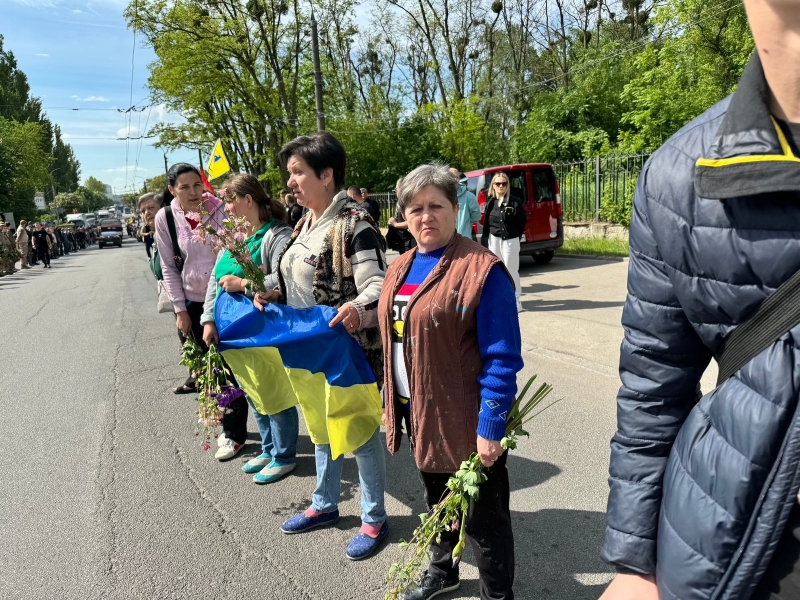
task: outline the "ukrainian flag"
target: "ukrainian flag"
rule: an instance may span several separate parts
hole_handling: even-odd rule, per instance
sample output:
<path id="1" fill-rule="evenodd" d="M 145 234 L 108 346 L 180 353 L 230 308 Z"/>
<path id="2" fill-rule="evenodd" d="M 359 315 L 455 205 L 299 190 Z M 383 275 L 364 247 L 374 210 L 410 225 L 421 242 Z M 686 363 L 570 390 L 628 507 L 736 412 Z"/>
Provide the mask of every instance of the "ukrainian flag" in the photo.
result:
<path id="1" fill-rule="evenodd" d="M 298 309 L 270 303 L 263 312 L 256 309 L 250 300 L 239 294 L 228 294 L 220 290 L 215 305 L 215 320 L 220 339 L 219 350 L 231 368 L 241 388 L 247 393 L 259 413 L 270 415 L 300 404 L 312 441 L 316 444 L 330 444 L 333 457 L 352 452 L 367 442 L 381 423 L 382 403 L 374 375 L 358 342 L 339 324 L 331 329 L 328 324 L 338 311 L 326 306 Z"/>

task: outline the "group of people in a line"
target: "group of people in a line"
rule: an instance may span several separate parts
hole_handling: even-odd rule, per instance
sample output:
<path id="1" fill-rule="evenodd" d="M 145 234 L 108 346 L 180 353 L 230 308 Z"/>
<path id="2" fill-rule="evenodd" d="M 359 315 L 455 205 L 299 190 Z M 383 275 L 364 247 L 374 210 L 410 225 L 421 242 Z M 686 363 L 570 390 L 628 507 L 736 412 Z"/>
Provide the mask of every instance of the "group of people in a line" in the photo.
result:
<path id="1" fill-rule="evenodd" d="M 756 47 L 734 93 L 680 130 L 650 157 L 639 178 L 633 204 L 627 298 L 624 306 L 616 432 L 611 442 L 607 523 L 601 557 L 618 571 L 600 600 L 797 600 L 800 596 L 800 326 L 796 313 L 800 264 L 800 44 L 799 0 L 744 0 Z M 230 179 L 222 198 L 204 197 L 199 173 L 189 165 L 176 165 L 170 172 L 171 206 L 155 215 L 155 236 L 180 335 L 212 343 L 217 339 L 213 318 L 214 287 L 250 295 L 256 307 L 279 301 L 298 308 L 325 304 L 338 309 L 332 325 L 342 324 L 360 343 L 383 392 L 387 450 L 396 452 L 405 429 L 430 507 L 439 500 L 450 474 L 475 450 L 489 475 L 463 523 L 478 565 L 481 600 L 513 599 L 514 551 L 506 454 L 500 444 L 522 361 L 517 307 L 519 287 L 512 260 L 519 218 L 507 181 L 495 176 L 484 214 L 484 233 L 493 252 L 458 232 L 459 184 L 442 165 L 422 165 L 398 181 L 398 209 L 391 226 L 408 232 L 416 245 L 387 266 L 375 220 L 344 191 L 345 151 L 331 134 L 321 133 L 294 139 L 280 151 L 295 200 L 307 210 L 293 229 L 283 224 L 286 210 L 271 201 L 252 176 L 239 174 Z M 361 487 L 362 525 L 345 552 L 354 561 L 372 555 L 386 535 L 388 521 L 383 500 L 387 466 L 377 430 L 355 453 Z M 185 215 L 200 212 L 204 223 L 217 223 L 225 213 L 246 216 L 253 226 L 248 241 L 264 269 L 268 292 L 256 294 L 225 254 L 218 257 L 189 234 L 199 224 Z M 257 483 L 277 482 L 294 470 L 298 422 L 295 408 L 273 415 L 254 414 L 262 439 L 262 454 L 243 464 Z M 310 507 L 284 522 L 282 532 L 299 534 L 337 522 L 341 464 L 324 444 L 315 446 L 317 482 Z M 458 532 L 452 530 L 431 542 L 431 564 L 406 599 L 426 599 L 459 587 L 459 572 L 451 557 Z M 224 461 L 236 456 L 245 440 L 247 398 L 225 418 L 217 457 Z M 713 357 L 722 365 L 716 387 L 703 395 L 699 382 Z M 191 378 L 175 392 L 193 391 Z M 174 253 L 169 229 L 178 230 Z"/>
<path id="2" fill-rule="evenodd" d="M 82 228 L 78 228 L 73 232 L 72 228 L 51 227 L 41 222 L 29 223 L 23 219 L 15 231 L 7 221 L 0 226 L 0 277 L 11 274 L 42 264 L 44 268 L 51 268 L 51 261 L 85 248 L 94 241 Z M 15 266 L 17 262 L 21 263 L 19 269 Z"/>
<path id="3" fill-rule="evenodd" d="M 519 321 L 515 316 L 514 280 L 497 255 L 457 232 L 459 180 L 443 165 L 424 164 L 405 176 L 398 186 L 398 208 L 418 249 L 387 264 L 381 232 L 361 189 L 344 187 L 346 153 L 340 142 L 328 132 L 298 138 L 286 144 L 279 154 L 288 173 L 292 198 L 281 203 L 271 198 L 255 176 L 240 173 L 230 176 L 216 195 L 205 193 L 199 172 L 191 164 L 176 164 L 168 172 L 169 205 L 162 207 L 161 197 L 149 193 L 140 199 L 141 213 L 153 232 L 158 266 L 172 305 L 181 342 L 190 336 L 205 349 L 219 341 L 213 310 L 219 290 L 247 295 L 259 309 L 274 301 L 296 308 L 324 305 L 338 309 L 330 327 L 341 325 L 357 340 L 371 368 L 385 403 L 386 443 L 391 454 L 399 450 L 403 429 L 409 437 L 429 507 L 437 503 L 445 492 L 447 480 L 472 453 L 477 451 L 489 477 L 464 524 L 480 569 L 482 597 L 513 599 L 514 552 L 506 453 L 500 446 L 522 363 Z M 239 454 L 247 437 L 248 412 L 252 412 L 261 440 L 261 453 L 241 465 L 257 484 L 270 484 L 290 475 L 295 467 L 300 418 L 296 406 L 267 415 L 259 413 L 247 396 L 234 401 L 224 416 L 215 457 L 224 462 Z M 385 508 L 386 458 L 379 426 L 354 453 L 361 486 L 361 526 L 345 550 L 346 557 L 358 561 L 373 555 L 387 535 L 390 522 Z M 317 481 L 309 507 L 285 521 L 280 530 L 287 534 L 300 534 L 338 522 L 343 456 L 334 457 L 328 444 L 315 445 Z M 220 227 L 227 214 L 246 218 L 251 227 L 246 242 L 254 262 L 263 269 L 265 293 L 256 293 L 239 265 L 225 250 L 218 255 L 190 233 L 198 227 Z M 420 600 L 459 587 L 459 570 L 451 558 L 459 533 L 451 531 L 432 543 L 433 559 L 424 577 L 405 597 Z M 194 393 L 197 386 L 191 374 L 173 393 Z M 293 228 L 289 223 L 294 205 L 304 211 Z M 430 357 L 447 356 L 447 370 Z"/>

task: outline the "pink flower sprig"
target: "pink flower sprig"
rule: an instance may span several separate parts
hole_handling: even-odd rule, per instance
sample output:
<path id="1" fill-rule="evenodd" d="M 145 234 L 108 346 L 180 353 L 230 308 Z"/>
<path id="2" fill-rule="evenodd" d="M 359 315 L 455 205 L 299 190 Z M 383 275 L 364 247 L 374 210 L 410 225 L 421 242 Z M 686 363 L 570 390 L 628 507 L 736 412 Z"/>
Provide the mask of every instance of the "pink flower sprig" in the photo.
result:
<path id="1" fill-rule="evenodd" d="M 228 216 L 222 223 L 221 227 L 217 229 L 210 223 L 196 228 L 193 232 L 192 237 L 193 241 L 210 245 L 216 253 L 226 249 L 242 268 L 247 279 L 255 292 L 266 292 L 263 282 L 264 274 L 262 270 L 254 264 L 252 256 L 246 242 L 249 236 L 252 227 L 245 217 Z"/>

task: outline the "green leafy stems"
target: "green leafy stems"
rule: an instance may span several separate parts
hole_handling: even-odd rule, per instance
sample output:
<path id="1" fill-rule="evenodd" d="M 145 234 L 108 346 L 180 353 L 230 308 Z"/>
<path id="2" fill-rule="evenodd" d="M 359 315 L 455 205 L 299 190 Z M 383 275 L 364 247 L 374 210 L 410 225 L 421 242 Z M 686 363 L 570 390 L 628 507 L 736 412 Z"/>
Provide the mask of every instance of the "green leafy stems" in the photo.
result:
<path id="1" fill-rule="evenodd" d="M 424 563 L 429 559 L 429 546 L 435 541 L 440 541 L 444 532 L 459 531 L 458 541 L 452 552 L 453 566 L 460 562 L 466 539 L 465 518 L 468 512 L 470 501 L 478 499 L 481 485 L 487 478 L 478 454 L 474 452 L 447 483 L 448 491 L 430 511 L 419 515 L 421 523 L 415 530 L 410 541 L 400 540 L 400 546 L 405 550 L 402 562 L 392 564 L 385 578 L 389 587 L 384 600 L 398 600 L 422 574 Z M 526 398 L 536 378 L 534 374 L 514 401 L 508 417 L 505 436 L 501 441 L 501 447 L 505 450 L 516 450 L 519 436 L 530 436 L 523 426 L 555 404 L 557 400 L 542 408 L 537 408 L 552 390 L 552 386 L 546 383 L 542 384 L 533 394 Z"/>
<path id="2" fill-rule="evenodd" d="M 227 381 L 224 362 L 217 348 L 212 344 L 205 354 L 199 344 L 190 337 L 183 344 L 181 365 L 186 366 L 194 376 L 198 390 L 197 403 L 198 429 L 194 434 L 200 436 L 199 428 L 202 424 L 204 433 L 202 444 L 203 450 L 209 450 L 211 437 L 217 437 L 216 429 L 221 425 L 222 417 L 230 409 L 219 407 L 218 399 Z"/>

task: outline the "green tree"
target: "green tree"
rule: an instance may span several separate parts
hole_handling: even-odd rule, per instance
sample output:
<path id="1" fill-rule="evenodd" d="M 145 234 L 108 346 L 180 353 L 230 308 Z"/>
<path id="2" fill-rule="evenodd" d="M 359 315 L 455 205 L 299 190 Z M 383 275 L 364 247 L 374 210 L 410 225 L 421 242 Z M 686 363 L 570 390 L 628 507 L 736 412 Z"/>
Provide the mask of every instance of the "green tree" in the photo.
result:
<path id="1" fill-rule="evenodd" d="M 42 150 L 40 142 L 41 138 L 41 125 L 35 122 L 27 122 L 21 123 L 0 117 L 0 191 L 0 212 L 13 212 L 17 219 L 34 217 L 37 211 L 33 200 L 36 190 L 42 190 L 49 180 L 49 170 L 52 158 Z"/>

